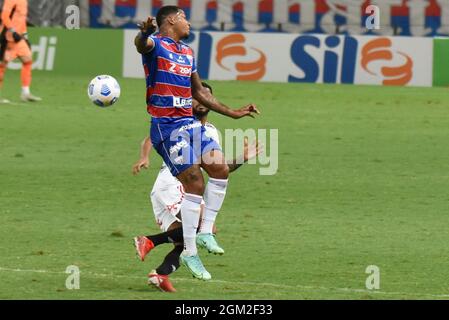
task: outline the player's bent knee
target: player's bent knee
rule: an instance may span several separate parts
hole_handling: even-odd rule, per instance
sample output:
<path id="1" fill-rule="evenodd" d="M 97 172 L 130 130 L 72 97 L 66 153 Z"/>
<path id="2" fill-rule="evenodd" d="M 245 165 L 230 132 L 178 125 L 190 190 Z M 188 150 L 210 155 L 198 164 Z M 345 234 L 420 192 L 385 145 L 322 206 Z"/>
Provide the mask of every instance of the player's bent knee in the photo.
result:
<path id="1" fill-rule="evenodd" d="M 204 193 L 205 188 L 204 181 L 202 180 L 198 180 L 194 181 L 191 181 L 191 182 L 188 186 L 184 186 L 185 190 L 187 193 L 191 193 L 199 195 L 203 195 Z"/>
<path id="2" fill-rule="evenodd" d="M 185 190 L 187 193 L 191 193 L 199 195 L 203 195 L 205 187 L 204 180 L 200 171 L 198 172 L 193 172 L 188 176 L 186 184 L 184 186 Z"/>
<path id="3" fill-rule="evenodd" d="M 189 193 L 199 195 L 203 195 L 205 187 L 204 180 L 201 171 L 199 167 L 192 166 L 188 169 L 177 176 L 178 180 L 182 183 L 186 193 Z"/>
<path id="4" fill-rule="evenodd" d="M 209 175 L 211 178 L 220 179 L 227 179 L 229 175 L 229 167 L 226 165 L 221 165 L 219 166 L 214 168 L 214 170 L 210 170 Z"/>

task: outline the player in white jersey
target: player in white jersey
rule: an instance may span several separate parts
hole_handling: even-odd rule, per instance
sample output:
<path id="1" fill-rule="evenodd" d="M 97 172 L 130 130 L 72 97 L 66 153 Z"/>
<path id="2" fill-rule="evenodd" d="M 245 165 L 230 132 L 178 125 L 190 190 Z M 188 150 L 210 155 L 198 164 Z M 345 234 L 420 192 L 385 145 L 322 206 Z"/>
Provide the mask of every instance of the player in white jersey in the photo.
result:
<path id="1" fill-rule="evenodd" d="M 155 182 L 150 196 L 157 224 L 159 225 L 162 231 L 167 231 L 169 227 L 173 222 L 178 221 L 180 222 L 180 219 L 176 217 L 180 210 L 181 202 L 184 196 L 184 190 L 182 185 L 178 179 L 171 174 L 170 170 L 164 162 Z M 206 129 L 206 134 L 220 145 L 220 141 L 218 131 L 215 126 L 208 122 L 203 124 Z M 152 143 L 146 138 L 143 144 Z M 224 254 L 219 249 L 219 247 L 217 254 Z"/>
<path id="2" fill-rule="evenodd" d="M 139 236 L 134 238 L 134 244 L 139 258 L 143 261 L 145 257 L 154 247 L 164 243 L 174 243 L 174 249 L 168 253 L 163 262 L 157 269 L 151 271 L 149 275 L 148 283 L 155 286 L 163 291 L 170 292 L 176 291 L 167 276 L 179 268 L 179 257 L 183 250 L 183 239 L 182 226 L 180 218 L 181 203 L 184 197 L 184 192 L 182 184 L 171 173 L 164 162 L 155 182 L 150 196 L 156 221 L 163 233 L 147 236 Z M 211 123 L 207 122 L 207 115 L 210 110 L 203 106 L 197 101 L 193 99 L 193 112 L 198 120 L 198 124 L 203 125 L 206 130 L 206 135 L 220 144 L 218 131 Z M 244 152 L 240 159 L 235 159 L 228 164 L 229 172 L 235 171 L 239 167 L 245 162 L 259 154 L 261 149 L 256 141 L 250 146 L 245 138 Z M 152 148 L 150 137 L 146 137 L 142 143 L 140 160 L 133 167 L 133 174 L 139 173 L 142 168 L 148 168 L 149 164 L 148 158 Z M 201 237 L 197 237 L 197 244 L 216 254 L 222 254 L 225 252 L 220 248 L 209 248 L 206 242 L 201 242 Z M 205 222 L 203 215 L 198 230 L 200 235 Z M 203 82 L 203 86 L 207 88 L 212 94 L 212 88 L 207 84 Z"/>

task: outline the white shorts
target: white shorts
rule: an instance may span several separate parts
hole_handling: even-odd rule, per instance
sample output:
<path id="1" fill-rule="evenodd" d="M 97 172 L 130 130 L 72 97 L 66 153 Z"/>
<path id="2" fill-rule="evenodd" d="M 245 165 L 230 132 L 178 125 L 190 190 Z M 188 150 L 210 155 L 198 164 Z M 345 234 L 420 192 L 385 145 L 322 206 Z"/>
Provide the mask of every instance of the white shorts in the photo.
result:
<path id="1" fill-rule="evenodd" d="M 173 177 L 168 168 L 164 166 L 159 173 L 152 190 L 150 197 L 156 222 L 162 231 L 166 231 L 172 223 L 181 221 L 177 216 L 181 208 L 181 203 L 184 197 L 184 190 L 182 184 L 174 177 Z"/>

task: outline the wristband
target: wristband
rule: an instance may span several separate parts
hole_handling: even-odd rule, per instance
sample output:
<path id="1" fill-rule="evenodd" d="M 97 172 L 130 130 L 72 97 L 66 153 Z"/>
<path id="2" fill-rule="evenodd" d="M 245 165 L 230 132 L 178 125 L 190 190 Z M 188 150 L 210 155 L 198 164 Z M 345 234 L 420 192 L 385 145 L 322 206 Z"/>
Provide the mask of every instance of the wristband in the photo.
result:
<path id="1" fill-rule="evenodd" d="M 150 35 L 146 34 L 147 33 L 140 32 L 140 39 L 145 41 L 146 40 L 147 40 Z"/>

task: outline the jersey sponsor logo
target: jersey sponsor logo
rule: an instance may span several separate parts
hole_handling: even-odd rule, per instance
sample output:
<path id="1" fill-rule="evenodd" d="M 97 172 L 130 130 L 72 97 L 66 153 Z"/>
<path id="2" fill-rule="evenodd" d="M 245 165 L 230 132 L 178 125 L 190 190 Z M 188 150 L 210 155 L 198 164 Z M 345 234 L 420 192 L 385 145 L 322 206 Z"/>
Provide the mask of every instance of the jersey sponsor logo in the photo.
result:
<path id="1" fill-rule="evenodd" d="M 183 156 L 180 156 L 176 157 L 173 161 L 175 164 L 180 165 L 184 164 L 184 160 Z"/>
<path id="2" fill-rule="evenodd" d="M 197 128 L 202 126 L 201 122 L 197 121 L 190 124 L 186 125 L 185 125 L 179 128 L 178 131 L 178 132 L 182 132 L 186 130 L 191 130 L 189 129 Z"/>
<path id="3" fill-rule="evenodd" d="M 180 66 L 175 63 L 170 63 L 169 71 L 172 73 L 185 76 L 190 76 L 191 67 L 184 67 Z"/>
<path id="4" fill-rule="evenodd" d="M 186 65 L 182 65 L 163 58 L 158 60 L 158 69 L 161 71 L 167 71 L 173 74 L 190 77 L 191 73 L 191 66 Z"/>
<path id="5" fill-rule="evenodd" d="M 175 63 L 187 66 L 191 66 L 193 63 L 193 58 L 191 59 L 190 60 L 186 54 L 179 54 L 169 53 L 167 54 L 162 54 L 161 56 L 162 58 L 172 62 Z M 192 57 L 191 54 L 190 57 Z"/>
<path id="6" fill-rule="evenodd" d="M 248 48 L 255 53 L 257 58 L 251 61 L 247 62 L 248 56 L 250 55 L 245 44 L 246 39 L 244 35 L 240 34 L 232 34 L 225 37 L 218 42 L 216 48 L 216 61 L 219 66 L 225 70 L 230 71 L 233 69 L 237 72 L 236 80 L 259 80 L 264 77 L 266 70 L 266 55 L 259 49 L 252 47 Z M 237 57 L 242 57 L 231 67 L 227 66 L 224 61 L 229 57 Z"/>
<path id="7" fill-rule="evenodd" d="M 188 145 L 187 141 L 183 140 L 181 140 L 171 147 L 170 146 L 169 153 L 172 154 L 170 155 L 179 153 L 179 151 L 183 148 L 188 146 Z"/>
<path id="8" fill-rule="evenodd" d="M 192 105 L 192 98 L 187 98 L 177 97 L 173 97 L 173 106 L 176 107 L 191 107 Z"/>
<path id="9" fill-rule="evenodd" d="M 184 57 L 180 55 L 181 56 L 178 56 L 177 60 L 180 64 L 181 63 L 185 64 L 186 62 L 186 61 Z"/>

